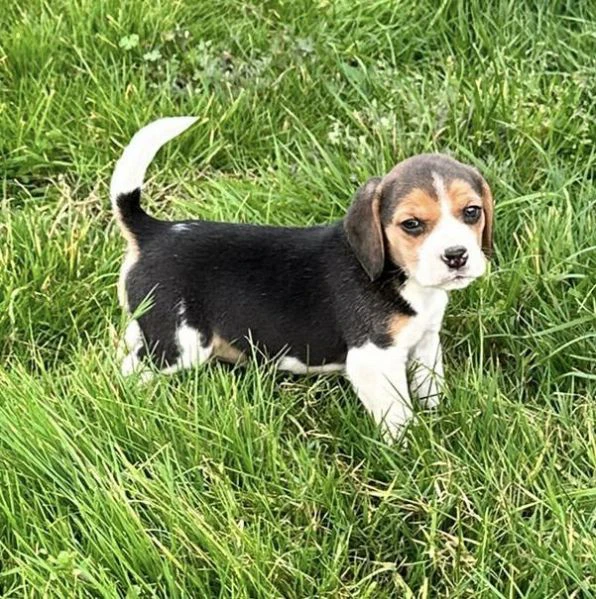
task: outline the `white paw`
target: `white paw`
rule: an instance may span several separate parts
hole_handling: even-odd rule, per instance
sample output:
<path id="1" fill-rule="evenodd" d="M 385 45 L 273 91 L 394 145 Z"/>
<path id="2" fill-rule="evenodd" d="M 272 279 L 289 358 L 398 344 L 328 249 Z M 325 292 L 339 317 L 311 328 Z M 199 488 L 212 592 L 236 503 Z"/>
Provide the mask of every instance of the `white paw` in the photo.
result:
<path id="1" fill-rule="evenodd" d="M 393 408 L 386 414 L 381 423 L 381 426 L 383 437 L 387 443 L 404 443 L 404 434 L 408 425 L 413 419 L 413 413 L 409 410 L 403 409 L 405 407 L 401 406 L 397 408 Z"/>
<path id="2" fill-rule="evenodd" d="M 154 375 L 152 371 L 138 358 L 137 351 L 134 351 L 127 355 L 122 361 L 121 370 L 122 375 L 126 377 L 133 375 L 138 375 L 140 382 L 145 384 L 151 381 Z"/>
<path id="3" fill-rule="evenodd" d="M 442 379 L 437 380 L 437 378 L 433 376 L 432 378 L 427 376 L 420 381 L 415 379 L 413 391 L 423 409 L 431 409 L 435 407 L 440 403 L 441 397 L 441 387 Z"/>
<path id="4" fill-rule="evenodd" d="M 123 359 L 121 366 L 121 372 L 123 376 L 130 376 L 138 370 L 140 362 L 137 356 L 137 352 L 132 352 Z"/>
<path id="5" fill-rule="evenodd" d="M 440 402 L 442 397 L 438 389 L 434 394 L 430 394 L 426 396 L 419 398 L 419 402 L 424 409 L 429 410 L 434 408 L 438 406 Z"/>

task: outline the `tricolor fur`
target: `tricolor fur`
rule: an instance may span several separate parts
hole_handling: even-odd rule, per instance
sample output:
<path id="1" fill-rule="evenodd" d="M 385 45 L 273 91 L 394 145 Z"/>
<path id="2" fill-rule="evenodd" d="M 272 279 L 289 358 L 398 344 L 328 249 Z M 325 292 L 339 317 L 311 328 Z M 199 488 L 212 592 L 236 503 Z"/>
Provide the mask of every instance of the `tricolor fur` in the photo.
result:
<path id="1" fill-rule="evenodd" d="M 305 228 L 259 226 L 200 221 L 165 222 L 151 217 L 141 207 L 141 189 L 146 169 L 160 147 L 192 125 L 196 118 L 184 117 L 158 120 L 137 132 L 117 163 L 110 187 L 114 212 L 129 246 L 120 277 L 120 301 L 132 314 L 148 298 L 152 307 L 130 323 L 124 339 L 129 352 L 123 363 L 123 373 L 146 372 L 149 363 L 168 373 L 198 365 L 213 357 L 232 362 L 243 362 L 252 345 L 261 354 L 277 359 L 278 367 L 295 373 L 345 371 L 364 405 L 392 436 L 413 414 L 405 368 L 413 363 L 412 391 L 428 406 L 436 404 L 443 371 L 439 333 L 450 290 L 463 288 L 484 273 L 492 241 L 492 197 L 487 183 L 476 170 L 440 154 L 419 155 L 399 163 L 386 176 L 372 178 L 359 189 L 345 219 L 331 224 Z"/>

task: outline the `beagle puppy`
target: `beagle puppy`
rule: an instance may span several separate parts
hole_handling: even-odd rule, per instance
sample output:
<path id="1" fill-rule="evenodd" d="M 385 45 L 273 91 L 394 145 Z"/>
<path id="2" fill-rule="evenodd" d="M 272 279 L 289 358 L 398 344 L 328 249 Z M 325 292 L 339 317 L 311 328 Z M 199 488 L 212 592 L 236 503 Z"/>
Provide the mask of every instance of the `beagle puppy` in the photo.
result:
<path id="1" fill-rule="evenodd" d="M 373 177 L 360 187 L 344 219 L 331 224 L 304 228 L 261 226 L 192 220 L 165 222 L 148 215 L 141 206 L 141 189 L 146 169 L 161 146 L 194 124 L 195 117 L 160 118 L 137 132 L 116 165 L 110 186 L 114 213 L 129 247 L 120 273 L 119 296 L 122 305 L 132 314 L 148 301 L 149 308 L 129 323 L 124 340 L 128 353 L 122 362 L 122 373 L 147 372 L 148 363 L 167 374 L 197 365 L 214 357 L 233 363 L 242 362 L 253 347 L 276 361 L 278 368 L 299 374 L 345 371 L 363 405 L 393 438 L 413 414 L 409 388 L 425 408 L 437 404 L 443 371 L 439 333 L 450 291 L 464 288 L 484 273 L 491 246 L 493 203 L 489 186 L 477 170 L 442 154 L 419 155 L 400 162 L 385 177 Z"/>

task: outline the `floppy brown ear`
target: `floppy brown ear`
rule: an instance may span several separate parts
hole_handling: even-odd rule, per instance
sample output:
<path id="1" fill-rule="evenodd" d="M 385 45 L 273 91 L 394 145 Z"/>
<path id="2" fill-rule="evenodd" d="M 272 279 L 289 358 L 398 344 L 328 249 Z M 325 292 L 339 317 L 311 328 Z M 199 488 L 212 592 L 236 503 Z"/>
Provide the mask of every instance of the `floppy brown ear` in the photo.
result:
<path id="1" fill-rule="evenodd" d="M 485 221 L 482 237 L 482 248 L 486 255 L 490 257 L 492 253 L 493 243 L 493 217 L 494 209 L 492 193 L 487 183 L 482 179 L 482 197 Z"/>
<path id="2" fill-rule="evenodd" d="M 349 244 L 372 282 L 380 276 L 384 268 L 385 256 L 380 214 L 381 186 L 382 179 L 378 176 L 370 179 L 362 186 L 358 190 L 344 221 L 344 226 Z"/>

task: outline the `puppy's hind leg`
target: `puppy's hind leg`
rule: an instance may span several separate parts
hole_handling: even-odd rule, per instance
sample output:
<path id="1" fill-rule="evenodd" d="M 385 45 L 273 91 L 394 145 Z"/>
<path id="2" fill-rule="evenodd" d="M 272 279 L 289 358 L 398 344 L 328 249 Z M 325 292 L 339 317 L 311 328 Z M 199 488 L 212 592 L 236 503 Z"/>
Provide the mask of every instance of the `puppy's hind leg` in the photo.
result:
<path id="1" fill-rule="evenodd" d="M 147 352 L 144 338 L 141 329 L 137 320 L 132 320 L 127 327 L 123 338 L 118 349 L 118 354 L 122 358 L 121 369 L 122 376 L 129 376 L 138 373 L 143 381 L 149 381 L 153 375 L 146 362 Z"/>
<path id="2" fill-rule="evenodd" d="M 124 337 L 124 344 L 129 352 L 122 362 L 122 371 L 124 375 L 149 372 L 149 361 L 153 364 L 158 371 L 165 374 L 171 374 L 203 364 L 212 356 L 214 344 L 214 336 L 204 334 L 196 328 L 189 325 L 182 310 L 175 314 L 170 311 L 159 310 L 158 299 L 156 303 L 157 310 L 141 316 L 139 320 L 132 320 L 126 330 Z M 156 316 L 162 314 L 161 318 Z"/>
<path id="3" fill-rule="evenodd" d="M 196 329 L 189 326 L 184 320 L 177 329 L 175 335 L 178 352 L 178 356 L 175 362 L 164 367 L 160 370 L 165 374 L 172 374 L 185 369 L 189 369 L 204 363 L 210 358 L 213 352 L 213 339 L 209 340 Z"/>

